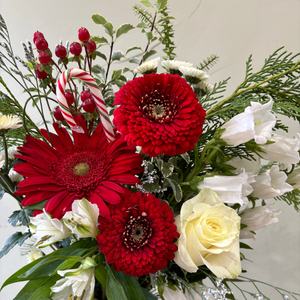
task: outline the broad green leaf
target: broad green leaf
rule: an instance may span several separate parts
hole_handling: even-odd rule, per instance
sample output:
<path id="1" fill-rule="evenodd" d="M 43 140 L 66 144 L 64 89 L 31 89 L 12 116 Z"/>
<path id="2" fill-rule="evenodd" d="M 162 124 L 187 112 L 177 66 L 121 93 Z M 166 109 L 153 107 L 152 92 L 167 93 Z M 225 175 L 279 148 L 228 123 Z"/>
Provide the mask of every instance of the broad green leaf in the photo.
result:
<path id="1" fill-rule="evenodd" d="M 27 226 L 30 222 L 29 216 L 30 218 L 34 212 L 31 210 L 24 209 L 22 210 L 14 211 L 12 215 L 9 218 L 8 222 L 11 223 L 12 226 L 16 226 L 19 221 L 23 226 Z"/>
<path id="2" fill-rule="evenodd" d="M 97 55 L 95 56 L 98 56 L 105 60 L 106 62 L 107 60 L 107 59 L 106 55 L 98 51 L 93 52 Z"/>
<path id="3" fill-rule="evenodd" d="M 127 48 L 126 55 L 131 51 L 136 50 L 138 50 L 143 51 L 141 47 L 138 46 L 134 46 L 132 47 L 128 49 Z"/>
<path id="4" fill-rule="evenodd" d="M 119 51 L 113 52 L 112 59 L 112 61 L 118 60 L 119 62 L 123 56 L 124 58 L 124 55 L 122 51 L 118 50 Z"/>
<path id="5" fill-rule="evenodd" d="M 156 285 L 157 283 L 158 293 L 162 296 L 164 292 L 164 289 L 166 282 L 163 276 L 160 276 L 157 278 Z"/>
<path id="6" fill-rule="evenodd" d="M 113 26 L 111 22 L 108 22 L 103 25 L 103 26 L 107 34 L 110 34 L 108 35 L 113 36 L 114 32 L 113 30 Z"/>
<path id="7" fill-rule="evenodd" d="M 175 198 L 175 199 L 178 203 L 182 199 L 183 193 L 182 195 L 182 190 L 178 182 L 168 178 L 166 178 L 166 179 L 169 183 L 173 191 Z"/>
<path id="8" fill-rule="evenodd" d="M 162 173 L 162 174 L 165 178 L 170 176 L 173 173 L 174 169 L 174 165 L 169 162 L 165 162 L 161 159 L 156 157 L 155 159 L 156 163 L 157 166 Z"/>
<path id="9" fill-rule="evenodd" d="M 164 9 L 167 4 L 168 0 L 157 0 L 157 7 L 158 11 Z"/>
<path id="10" fill-rule="evenodd" d="M 124 290 L 122 286 L 117 280 L 114 275 L 109 265 L 109 264 L 106 263 L 107 269 L 107 276 L 106 291 L 106 295 L 108 300 L 128 300 L 128 299 L 125 294 Z"/>
<path id="11" fill-rule="evenodd" d="M 107 271 L 103 265 L 101 265 L 95 269 L 95 276 L 99 283 L 101 283 L 102 286 L 106 287 L 107 279 Z"/>
<path id="12" fill-rule="evenodd" d="M 151 41 L 154 37 L 153 33 L 151 31 L 149 32 L 145 32 L 146 37 L 148 41 Z"/>
<path id="13" fill-rule="evenodd" d="M 188 164 L 189 164 L 191 160 L 190 161 L 190 157 L 188 153 L 187 152 L 183 154 L 181 154 L 181 155 L 186 162 Z"/>
<path id="14" fill-rule="evenodd" d="M 55 285 L 56 281 L 57 281 L 62 278 L 58 275 L 54 275 L 56 276 L 51 276 L 43 285 L 36 289 L 28 300 L 40 300 L 45 299 L 43 300 L 49 299 L 53 299 L 49 296 L 51 292 L 51 287 Z"/>
<path id="15" fill-rule="evenodd" d="M 139 28 L 149 28 L 149 25 L 142 21 L 139 23 L 138 23 L 136 27 Z"/>
<path id="16" fill-rule="evenodd" d="M 92 21 L 93 19 L 94 23 L 101 25 L 103 25 L 107 23 L 107 21 L 102 15 L 98 14 L 93 14 L 92 17 Z"/>
<path id="17" fill-rule="evenodd" d="M 142 290 L 146 299 L 147 300 L 157 300 L 159 299 L 147 290 L 148 289 L 142 288 Z"/>
<path id="18" fill-rule="evenodd" d="M 144 62 L 151 56 L 157 53 L 157 51 L 156 51 L 152 49 L 152 50 L 147 51 L 143 56 L 143 60 Z"/>
<path id="19" fill-rule="evenodd" d="M 240 242 L 240 248 L 251 250 L 253 250 L 253 248 L 248 245 L 244 243 Z"/>
<path id="20" fill-rule="evenodd" d="M 148 0 L 143 0 L 139 1 L 145 6 L 148 7 L 152 7 L 154 10 L 154 7 L 150 1 Z"/>
<path id="21" fill-rule="evenodd" d="M 114 70 L 112 76 L 111 81 L 112 79 L 112 81 L 117 79 L 121 76 L 122 72 L 122 69 L 118 70 Z"/>
<path id="22" fill-rule="evenodd" d="M 68 259 L 64 261 L 57 267 L 56 271 L 61 270 L 71 269 L 77 262 L 81 261 L 81 256 L 80 259 L 74 258 Z"/>
<path id="23" fill-rule="evenodd" d="M 123 24 L 117 29 L 116 34 L 116 38 L 117 38 L 123 34 L 124 34 L 131 30 L 135 28 L 132 24 L 126 23 L 124 24 Z"/>
<path id="24" fill-rule="evenodd" d="M 40 202 L 30 205 L 24 207 L 25 209 L 32 210 L 41 210 L 45 207 L 46 203 L 49 200 L 47 199 L 48 200 L 44 200 Z"/>
<path id="25" fill-rule="evenodd" d="M 104 43 L 108 44 L 108 42 L 106 38 L 104 37 L 95 36 L 90 39 L 98 43 Z"/>
<path id="26" fill-rule="evenodd" d="M 140 59 L 136 57 L 132 57 L 134 58 L 129 59 L 129 63 L 133 63 L 138 64 L 140 63 Z"/>
<path id="27" fill-rule="evenodd" d="M 121 270 L 121 272 L 117 272 L 112 269 L 111 270 L 115 276 L 115 277 L 120 284 L 121 284 L 128 299 L 133 299 L 146 300 L 140 285 L 137 280 L 136 277 L 132 277 L 132 276 L 124 274 Z"/>
<path id="28" fill-rule="evenodd" d="M 1 258 L 9 252 L 14 246 L 18 244 L 20 247 L 24 242 L 24 241 L 30 237 L 32 233 L 28 232 L 24 233 L 20 232 L 16 232 L 7 239 L 3 248 L 0 252 L 0 258 Z"/>
<path id="29" fill-rule="evenodd" d="M 96 65 L 92 67 L 92 72 L 96 74 L 101 74 L 104 79 L 105 79 L 106 75 L 105 70 L 102 66 L 98 65 Z"/>
<path id="30" fill-rule="evenodd" d="M 156 191 L 161 189 L 161 186 L 157 183 L 144 183 L 143 186 L 143 188 L 147 191 L 151 193 L 156 192 Z"/>

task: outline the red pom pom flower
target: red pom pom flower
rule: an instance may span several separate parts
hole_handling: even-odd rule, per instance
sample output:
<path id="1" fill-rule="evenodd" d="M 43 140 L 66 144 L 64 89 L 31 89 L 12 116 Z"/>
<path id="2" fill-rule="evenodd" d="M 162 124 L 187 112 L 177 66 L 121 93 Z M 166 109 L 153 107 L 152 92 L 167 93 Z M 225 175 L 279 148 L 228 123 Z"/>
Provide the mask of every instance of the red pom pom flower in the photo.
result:
<path id="1" fill-rule="evenodd" d="M 99 244 L 99 248 L 105 256 L 108 263 L 112 265 L 116 271 L 121 271 L 132 276 L 140 276 L 155 272 L 166 267 L 167 263 L 175 257 L 174 252 L 177 252 L 177 247 L 174 243 L 174 239 L 180 236 L 174 223 L 173 213 L 170 209 L 167 203 L 161 201 L 151 194 L 143 194 L 140 192 L 134 193 L 128 192 L 117 206 L 110 206 L 111 217 L 107 218 L 99 217 L 99 229 L 101 233 L 97 238 Z"/>
<path id="2" fill-rule="evenodd" d="M 129 145 L 141 146 L 144 153 L 152 157 L 162 154 L 172 156 L 176 154 L 182 154 L 193 149 L 202 132 L 202 127 L 205 117 L 205 111 L 199 103 L 196 95 L 186 80 L 177 75 L 165 74 L 154 74 L 145 75 L 128 82 L 116 93 L 114 105 L 121 105 L 114 112 L 114 124 L 122 134 Z"/>
<path id="3" fill-rule="evenodd" d="M 135 147 L 128 147 L 121 136 L 117 133 L 115 141 L 108 143 L 101 123 L 94 131 L 90 137 L 84 119 L 79 116 L 75 116 L 76 121 L 84 130 L 85 134 L 73 132 L 73 141 L 65 128 L 60 127 L 57 123 L 52 124 L 57 134 L 51 133 L 51 142 L 46 130 L 41 130 L 42 135 L 54 146 L 52 147 L 43 141 L 30 136 L 26 136 L 27 142 L 23 146 L 18 148 L 19 153 L 18 157 L 27 162 L 15 164 L 15 171 L 28 178 L 19 183 L 20 189 L 15 192 L 16 195 L 26 195 L 21 204 L 25 206 L 37 203 L 47 199 L 45 210 L 51 214 L 53 218 L 61 218 L 66 212 L 71 210 L 71 206 L 74 200 L 78 199 L 87 198 L 90 202 L 98 205 L 101 215 L 108 216 L 110 213 L 105 203 L 118 204 L 121 199 L 120 194 L 127 190 L 122 184 L 134 185 L 140 181 L 135 175 L 143 171 L 142 164 L 142 155 L 135 153 Z"/>

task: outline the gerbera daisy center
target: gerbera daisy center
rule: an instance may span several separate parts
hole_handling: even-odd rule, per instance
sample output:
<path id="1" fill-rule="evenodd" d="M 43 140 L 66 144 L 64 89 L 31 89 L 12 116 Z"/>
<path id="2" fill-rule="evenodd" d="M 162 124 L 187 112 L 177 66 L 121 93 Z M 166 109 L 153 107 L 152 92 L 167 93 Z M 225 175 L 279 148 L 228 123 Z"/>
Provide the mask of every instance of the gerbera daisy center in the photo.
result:
<path id="1" fill-rule="evenodd" d="M 85 162 L 82 162 L 78 164 L 73 168 L 73 173 L 76 175 L 83 176 L 88 174 L 90 170 L 90 168 L 89 164 Z"/>
<path id="2" fill-rule="evenodd" d="M 152 114 L 156 117 L 161 117 L 165 115 L 165 110 L 163 106 L 161 105 L 156 105 L 158 106 L 153 106 L 152 110 Z"/>

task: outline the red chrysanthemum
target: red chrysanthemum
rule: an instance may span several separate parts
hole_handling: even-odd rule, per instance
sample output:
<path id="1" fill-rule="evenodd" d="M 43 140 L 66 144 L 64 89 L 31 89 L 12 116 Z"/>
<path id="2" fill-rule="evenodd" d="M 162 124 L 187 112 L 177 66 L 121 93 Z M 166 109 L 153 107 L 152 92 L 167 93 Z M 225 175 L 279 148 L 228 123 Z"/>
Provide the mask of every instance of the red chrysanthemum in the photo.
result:
<path id="1" fill-rule="evenodd" d="M 126 83 L 116 94 L 114 105 L 122 105 L 114 111 L 114 124 L 122 134 L 129 145 L 141 146 L 144 153 L 154 157 L 160 154 L 164 154 L 172 156 L 176 154 L 182 154 L 193 149 L 202 132 L 202 127 L 205 117 L 205 111 L 199 103 L 196 95 L 186 80 L 177 75 L 165 74 L 153 74 L 155 73 L 132 80 Z"/>
<path id="2" fill-rule="evenodd" d="M 84 130 L 85 134 L 73 132 L 73 142 L 66 129 L 56 123 L 52 124 L 57 134 L 51 133 L 51 140 L 46 130 L 41 130 L 42 135 L 54 146 L 52 147 L 43 141 L 27 136 L 27 143 L 17 149 L 21 155 L 15 155 L 27 163 L 19 163 L 14 167 L 17 172 L 27 178 L 19 183 L 20 188 L 15 194 L 25 196 L 22 202 L 23 207 L 48 199 L 44 209 L 51 214 L 53 218 L 61 218 L 66 212 L 71 210 L 71 205 L 75 199 L 87 198 L 90 202 L 98 205 L 101 215 L 108 216 L 109 211 L 104 201 L 117 205 L 121 199 L 120 195 L 127 189 L 121 184 L 134 185 L 140 181 L 135 175 L 143 171 L 141 165 L 143 157 L 135 152 L 135 147 L 129 147 L 120 135 L 116 133 L 116 140 L 108 144 L 102 124 L 98 125 L 90 137 L 84 119 L 80 116 L 75 116 L 76 121 Z"/>
<path id="3" fill-rule="evenodd" d="M 128 192 L 117 206 L 110 208 L 111 214 L 109 218 L 99 217 L 99 229 L 101 233 L 97 238 L 99 244 L 99 248 L 104 254 L 108 263 L 112 265 L 116 271 L 121 271 L 132 276 L 140 276 L 155 272 L 166 267 L 167 263 L 175 257 L 174 251 L 177 251 L 177 247 L 174 243 L 174 239 L 180 236 L 174 223 L 173 213 L 170 209 L 167 203 L 161 201 L 151 194 L 143 194 L 140 192 L 134 193 Z"/>

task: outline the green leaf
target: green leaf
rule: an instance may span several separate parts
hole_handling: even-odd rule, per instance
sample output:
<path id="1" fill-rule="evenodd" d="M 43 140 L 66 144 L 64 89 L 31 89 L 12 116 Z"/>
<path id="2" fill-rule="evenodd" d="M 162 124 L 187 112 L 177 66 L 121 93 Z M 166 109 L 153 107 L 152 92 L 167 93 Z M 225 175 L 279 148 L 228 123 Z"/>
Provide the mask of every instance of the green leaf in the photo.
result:
<path id="1" fill-rule="evenodd" d="M 1 258 L 9 252 L 14 246 L 18 244 L 20 247 L 24 242 L 24 241 L 30 237 L 32 233 L 28 232 L 23 233 L 21 232 L 16 232 L 7 239 L 3 248 L 0 252 L 0 258 Z"/>
<path id="2" fill-rule="evenodd" d="M 108 35 L 113 36 L 114 31 L 113 30 L 113 26 L 111 22 L 108 22 L 103 25 L 103 26 L 107 34 L 110 34 Z"/>
<path id="3" fill-rule="evenodd" d="M 98 65 L 96 65 L 92 67 L 92 72 L 96 74 L 101 74 L 104 79 L 105 79 L 106 75 L 105 70 L 102 66 Z"/>
<path id="4" fill-rule="evenodd" d="M 32 210 L 41 210 L 45 207 L 46 203 L 49 200 L 47 199 L 48 200 L 44 200 L 40 202 L 30 205 L 24 207 L 25 209 Z"/>
<path id="5" fill-rule="evenodd" d="M 108 44 L 108 42 L 106 38 L 101 36 L 102 37 L 96 36 L 95 36 L 90 39 L 96 42 L 96 43 L 100 43 L 100 44 L 104 43 Z"/>
<path id="6" fill-rule="evenodd" d="M 149 25 L 142 21 L 139 23 L 138 23 L 136 27 L 139 28 L 149 28 Z"/>
<path id="7" fill-rule="evenodd" d="M 142 290 L 146 299 L 147 300 L 158 300 L 158 298 L 156 297 L 146 289 L 144 288 L 142 288 Z"/>
<path id="8" fill-rule="evenodd" d="M 169 182 L 169 183 L 173 191 L 175 198 L 175 199 L 178 203 L 182 199 L 183 193 L 182 195 L 182 190 L 178 182 L 175 181 L 168 178 L 165 179 Z"/>
<path id="9" fill-rule="evenodd" d="M 113 52 L 112 57 L 112 61 L 116 61 L 116 60 L 120 61 L 123 56 L 124 58 L 124 55 L 122 51 L 118 50 L 119 51 Z"/>
<path id="10" fill-rule="evenodd" d="M 26 62 L 25 60 L 25 64 L 29 66 L 28 67 L 32 70 L 34 69 L 34 67 L 32 63 L 30 62 Z"/>
<path id="11" fill-rule="evenodd" d="M 190 182 L 190 188 L 195 191 L 199 191 L 198 187 L 199 183 L 203 180 L 203 178 L 199 176 L 195 176 Z"/>
<path id="12" fill-rule="evenodd" d="M 254 249 L 248 245 L 244 243 L 240 242 L 240 248 L 252 250 Z"/>
<path id="13" fill-rule="evenodd" d="M 5 191 L 3 189 L 1 185 L 0 188 L 0 201 L 2 199 L 5 193 Z"/>
<path id="14" fill-rule="evenodd" d="M 123 34 L 124 34 L 135 28 L 132 24 L 126 23 L 124 24 L 123 24 L 117 29 L 116 34 L 116 38 L 117 38 Z"/>
<path id="15" fill-rule="evenodd" d="M 97 55 L 95 56 L 98 56 L 105 60 L 106 62 L 107 60 L 107 59 L 106 55 L 98 51 L 93 52 Z"/>
<path id="16" fill-rule="evenodd" d="M 162 174 L 165 178 L 170 176 L 173 173 L 174 169 L 174 165 L 169 162 L 164 162 L 163 160 L 156 157 L 155 159 L 156 163 L 157 166 L 162 173 Z"/>
<path id="17" fill-rule="evenodd" d="M 108 263 L 106 263 L 107 269 L 107 276 L 106 291 L 106 295 L 108 300 L 120 300 L 120 299 L 124 300 L 128 300 L 128 299 L 121 284 L 118 282 L 113 273 Z"/>
<path id="18" fill-rule="evenodd" d="M 112 81 L 117 79 L 121 76 L 122 72 L 122 69 L 118 70 L 114 70 L 112 76 L 111 81 L 112 79 Z"/>
<path id="19" fill-rule="evenodd" d="M 152 49 L 152 50 L 147 51 L 143 56 L 143 60 L 144 62 L 151 56 L 157 53 L 157 51 L 156 51 Z"/>
<path id="20" fill-rule="evenodd" d="M 167 4 L 168 0 L 157 0 L 157 8 L 159 12 L 161 10 L 164 9 Z"/>
<path id="21" fill-rule="evenodd" d="M 187 153 L 181 154 L 181 155 L 188 165 L 190 162 L 191 162 L 189 154 L 186 152 Z"/>
<path id="22" fill-rule="evenodd" d="M 155 9 L 151 2 L 148 0 L 143 0 L 139 1 L 142 2 L 140 3 L 147 7 L 151 7 L 151 8 Z"/>
<path id="23" fill-rule="evenodd" d="M 92 17 L 92 21 L 93 19 L 94 23 L 101 25 L 103 25 L 107 23 L 107 21 L 102 15 L 98 14 L 93 14 Z"/>
<path id="24" fill-rule="evenodd" d="M 123 72 L 124 73 L 128 72 L 132 72 L 132 70 L 130 68 L 126 67 L 124 67 Z"/>
<path id="25" fill-rule="evenodd" d="M 13 213 L 9 218 L 8 222 L 11 223 L 12 226 L 16 226 L 19 221 L 23 226 L 27 226 L 30 222 L 29 216 L 30 218 L 33 214 L 33 211 L 31 210 L 26 209 L 22 210 L 14 211 Z"/>
<path id="26" fill-rule="evenodd" d="M 140 59 L 136 57 L 132 57 L 134 58 L 129 59 L 129 63 L 133 63 L 138 64 L 140 63 Z"/>
<path id="27" fill-rule="evenodd" d="M 172 16 L 165 16 L 167 17 L 163 17 L 159 19 L 157 23 L 159 23 L 167 20 L 174 19 L 176 19 Z"/>
<path id="28" fill-rule="evenodd" d="M 98 281 L 102 286 L 106 287 L 107 279 L 107 271 L 103 265 L 101 264 L 100 266 L 95 269 L 95 276 Z"/>
<path id="29" fill-rule="evenodd" d="M 137 280 L 136 277 L 133 277 L 129 275 L 124 274 L 121 270 L 121 272 L 117 272 L 112 269 L 111 269 L 117 280 L 122 286 L 126 295 L 128 299 L 133 299 L 146 300 L 140 285 Z"/>
<path id="30" fill-rule="evenodd" d="M 51 292 L 51 287 L 55 285 L 56 281 L 57 281 L 62 278 L 58 275 L 54 275 L 56 276 L 51 276 L 44 284 L 34 291 L 30 298 L 28 300 L 43 300 L 53 299 L 49 297 L 49 296 Z"/>
<path id="31" fill-rule="evenodd" d="M 154 37 L 153 33 L 151 31 L 149 32 L 145 32 L 145 34 L 147 38 L 148 41 L 151 41 Z"/>
<path id="32" fill-rule="evenodd" d="M 127 48 L 126 55 L 131 51 L 135 50 L 139 50 L 143 51 L 141 47 L 137 46 L 134 46 L 132 47 L 128 49 Z"/>

